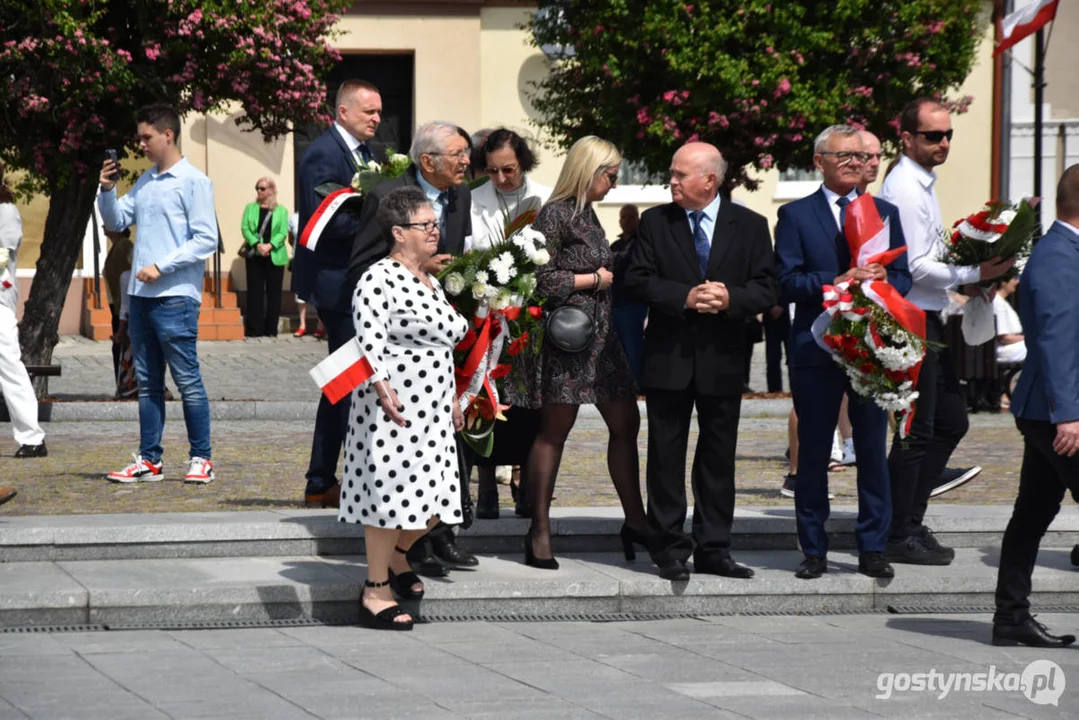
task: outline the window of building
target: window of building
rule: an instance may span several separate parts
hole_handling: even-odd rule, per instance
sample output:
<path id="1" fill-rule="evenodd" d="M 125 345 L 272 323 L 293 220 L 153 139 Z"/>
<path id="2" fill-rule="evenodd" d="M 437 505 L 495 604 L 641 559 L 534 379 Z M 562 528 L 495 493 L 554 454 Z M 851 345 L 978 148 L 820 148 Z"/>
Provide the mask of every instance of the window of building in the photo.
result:
<path id="1" fill-rule="evenodd" d="M 774 199 L 780 201 L 799 199 L 813 193 L 819 186 L 821 182 L 820 171 L 797 168 L 788 168 L 780 172 Z"/>

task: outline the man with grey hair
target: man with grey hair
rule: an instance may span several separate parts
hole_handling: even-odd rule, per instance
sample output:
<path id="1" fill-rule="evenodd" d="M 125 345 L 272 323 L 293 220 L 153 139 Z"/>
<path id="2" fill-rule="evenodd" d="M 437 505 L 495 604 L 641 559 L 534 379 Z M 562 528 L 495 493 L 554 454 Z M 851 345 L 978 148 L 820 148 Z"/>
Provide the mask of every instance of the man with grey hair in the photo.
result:
<path id="1" fill-rule="evenodd" d="M 471 194 L 465 178 L 470 162 L 470 143 L 459 133 L 456 124 L 437 121 L 423 124 L 417 129 L 409 153 L 413 163 L 402 176 L 379 184 L 364 199 L 359 230 L 354 239 L 348 277 L 348 286 L 352 292 L 368 267 L 389 254 L 390 246 L 388 237 L 380 231 L 376 218 L 381 200 L 396 188 L 412 186 L 420 188 L 434 207 L 440 230 L 438 252 L 425 270 L 436 275 L 453 256 L 463 252 L 466 237 L 471 235 Z M 438 558 L 452 566 L 474 566 L 479 563 L 475 556 L 457 546 L 450 526 L 439 522 L 423 540 L 415 544 L 409 554 L 409 560 L 420 574 L 436 577 L 445 575 L 448 571 Z M 467 478 L 469 468 L 462 465 L 461 478 Z M 465 456 L 459 443 L 459 460 L 463 461 Z M 470 507 L 463 507 L 467 516 L 471 512 Z"/>
<path id="2" fill-rule="evenodd" d="M 816 342 L 810 326 L 821 313 L 824 286 L 849 281 L 886 280 L 904 295 L 912 284 L 904 256 L 886 268 L 877 263 L 853 268 L 850 248 L 842 229 L 846 205 L 857 199 L 867 157 L 859 131 L 848 125 L 833 125 L 822 132 L 815 142 L 814 164 L 823 176 L 823 184 L 815 193 L 779 208 L 775 250 L 781 294 L 780 303 L 795 303 L 788 357 L 792 395 L 798 419 L 798 472 L 795 493 L 796 520 L 804 561 L 795 575 L 802 579 L 815 579 L 827 572 L 828 537 L 824 527 L 830 512 L 827 483 L 831 440 L 845 393 L 850 398 L 849 410 L 856 453 L 859 513 L 855 529 L 859 555 L 859 572 L 872 577 L 893 577 L 893 568 L 884 560 L 891 510 L 885 447 L 888 424 L 886 414 L 871 401 L 853 392 L 846 374 Z M 890 247 L 897 248 L 906 244 L 896 207 L 877 198 L 876 209 L 890 226 Z"/>
<path id="3" fill-rule="evenodd" d="M 647 304 L 650 321 L 646 330 L 639 383 L 646 395 L 649 438 L 646 475 L 648 494 L 649 550 L 662 578 L 673 581 L 689 580 L 687 561 L 693 555 L 695 572 L 746 579 L 755 573 L 731 557 L 731 530 L 735 498 L 735 458 L 746 349 L 745 319 L 766 310 L 776 302 L 778 291 L 767 220 L 719 194 L 727 164 L 718 149 L 709 143 L 693 142 L 682 146 L 673 156 L 670 168 L 671 203 L 647 210 L 642 216 L 626 273 L 626 295 Z M 683 531 L 687 509 L 685 466 L 693 408 L 697 409 L 699 434 L 691 476 L 695 504 L 691 535 Z"/>

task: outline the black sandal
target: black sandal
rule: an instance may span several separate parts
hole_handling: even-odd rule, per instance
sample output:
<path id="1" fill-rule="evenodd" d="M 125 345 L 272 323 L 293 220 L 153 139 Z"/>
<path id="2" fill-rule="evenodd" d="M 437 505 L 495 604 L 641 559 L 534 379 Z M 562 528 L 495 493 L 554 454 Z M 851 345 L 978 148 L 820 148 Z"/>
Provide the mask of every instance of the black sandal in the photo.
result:
<path id="1" fill-rule="evenodd" d="M 421 601 L 425 593 L 425 589 L 418 592 L 413 591 L 412 586 L 416 584 L 422 584 L 422 581 L 414 571 L 409 571 L 398 575 L 390 568 L 388 581 L 392 590 L 396 593 L 398 597 L 404 600 L 410 600 Z M 395 551 L 407 556 L 407 551 L 395 546 Z"/>
<path id="2" fill-rule="evenodd" d="M 363 595 L 361 590 L 359 613 L 360 625 L 370 629 L 400 631 L 409 631 L 413 629 L 414 623 L 411 619 L 406 622 L 397 622 L 396 618 L 402 615 L 411 615 L 399 605 L 389 606 L 376 614 L 363 604 Z M 369 580 L 365 580 L 364 587 L 377 588 L 384 587 L 390 584 L 389 581 L 373 583 Z"/>

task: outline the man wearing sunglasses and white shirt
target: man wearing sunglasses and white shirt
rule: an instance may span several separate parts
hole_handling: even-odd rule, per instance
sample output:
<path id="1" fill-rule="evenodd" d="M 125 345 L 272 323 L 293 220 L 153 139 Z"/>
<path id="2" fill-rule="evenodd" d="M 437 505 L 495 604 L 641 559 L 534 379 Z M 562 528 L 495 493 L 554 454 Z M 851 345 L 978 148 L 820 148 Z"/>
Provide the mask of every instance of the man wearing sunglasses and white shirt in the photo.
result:
<path id="1" fill-rule="evenodd" d="M 953 134 L 949 111 L 935 100 L 922 97 L 910 103 L 901 114 L 900 127 L 903 155 L 884 181 L 880 197 L 897 206 L 908 248 L 907 256 L 913 284 L 906 298 L 926 312 L 927 341 L 941 349 L 928 348 L 918 381 L 919 396 L 909 437 L 902 441 L 896 434 L 889 457 L 893 515 L 886 558 L 891 562 L 947 566 L 954 559 L 954 550 L 941 545 L 922 522 L 931 493 L 954 450 L 969 428 L 966 405 L 946 344 L 940 312 L 948 303 L 947 290 L 958 288 L 967 295 L 980 293 L 974 284 L 1003 275 L 1015 261 L 986 261 L 975 267 L 956 267 L 940 261 L 945 252 L 943 219 L 935 189 L 936 175 L 933 169 L 947 161 Z"/>

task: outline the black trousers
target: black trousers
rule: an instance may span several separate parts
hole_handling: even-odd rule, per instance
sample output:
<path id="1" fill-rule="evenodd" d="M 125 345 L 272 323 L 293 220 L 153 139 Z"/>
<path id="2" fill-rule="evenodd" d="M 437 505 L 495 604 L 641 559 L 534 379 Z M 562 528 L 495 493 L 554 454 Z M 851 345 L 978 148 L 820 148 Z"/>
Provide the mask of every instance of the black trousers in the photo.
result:
<path id="1" fill-rule="evenodd" d="M 717 396 L 698 395 L 691 387 L 681 391 L 646 389 L 649 439 L 648 443 L 646 481 L 648 496 L 649 551 L 657 565 L 674 560 L 688 560 L 691 554 L 698 560 L 714 561 L 729 555 L 735 498 L 735 455 L 741 395 Z M 694 509 L 691 536 L 683 531 L 687 510 L 685 472 L 691 416 L 695 405 L 697 410 L 699 434 L 691 474 Z"/>
<path id="2" fill-rule="evenodd" d="M 772 318 L 768 312 L 764 313 L 763 320 L 765 339 L 767 392 L 783 392 L 783 365 L 782 360 L 784 356 L 789 357 L 790 319 L 785 306 L 781 315 L 777 318 Z"/>
<path id="3" fill-rule="evenodd" d="M 270 257 L 256 256 L 245 259 L 248 289 L 244 320 L 246 337 L 266 336 L 275 338 L 278 333 L 278 327 L 281 310 L 284 266 L 275 266 Z"/>
<path id="4" fill-rule="evenodd" d="M 1019 624 L 1029 617 L 1032 576 L 1042 537 L 1059 511 L 1065 492 L 1079 493 L 1079 455 L 1068 458 L 1055 453 L 1052 446 L 1056 433 L 1056 426 L 1049 422 L 1017 418 L 1016 423 L 1024 439 L 1024 450 L 1018 494 L 1010 521 L 1003 537 L 995 597 L 996 609 L 993 621 L 1004 624 Z"/>
<path id="5" fill-rule="evenodd" d="M 907 538 L 921 526 L 928 503 L 929 495 L 955 448 L 967 432 L 969 425 L 964 394 L 957 378 L 947 346 L 939 350 L 929 349 L 923 362 L 917 386 L 918 395 L 910 435 L 903 441 L 896 432 L 888 461 L 891 484 L 893 516 L 889 540 L 896 542 Z M 945 337 L 939 313 L 926 312 L 927 341 L 943 345 Z"/>
<path id="6" fill-rule="evenodd" d="M 349 420 L 351 400 L 351 395 L 342 399 L 335 405 L 330 403 L 324 394 L 320 393 L 314 429 L 309 467 L 305 475 L 307 481 L 305 494 L 320 494 L 325 492 L 337 482 L 336 470 Z M 351 314 L 325 308 L 318 308 L 318 315 L 326 329 L 328 350 L 330 355 L 355 336 L 355 328 Z"/>

